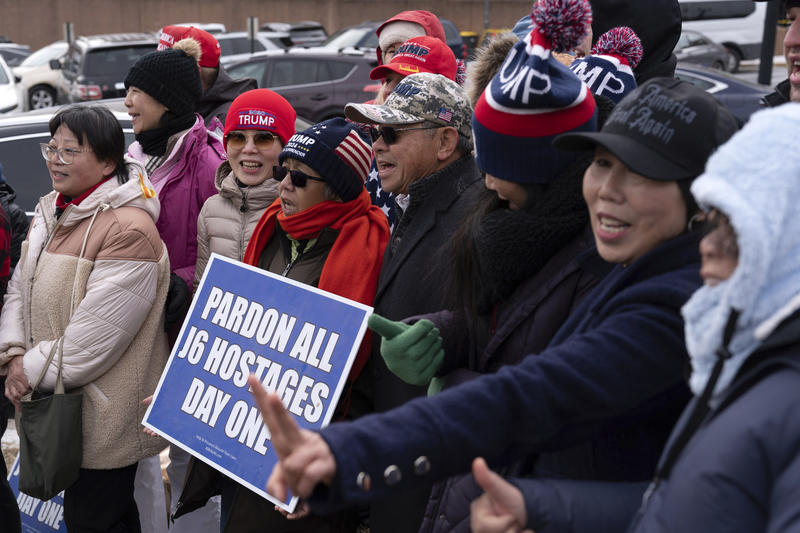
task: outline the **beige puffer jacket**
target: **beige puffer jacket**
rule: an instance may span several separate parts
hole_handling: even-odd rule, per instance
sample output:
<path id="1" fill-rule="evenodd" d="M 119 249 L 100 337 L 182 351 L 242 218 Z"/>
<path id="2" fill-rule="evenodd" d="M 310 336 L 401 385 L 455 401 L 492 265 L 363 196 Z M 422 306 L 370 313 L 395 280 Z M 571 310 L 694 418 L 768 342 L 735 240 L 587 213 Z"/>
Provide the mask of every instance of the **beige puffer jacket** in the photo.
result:
<path id="1" fill-rule="evenodd" d="M 278 197 L 278 182 L 270 177 L 259 185 L 241 188 L 237 184 L 229 162 L 225 160 L 216 171 L 215 184 L 220 193 L 209 198 L 202 207 L 198 220 L 197 241 L 198 245 L 194 284 L 195 290 L 203 274 L 211 253 L 216 253 L 226 257 L 241 261 L 255 227 L 264 211 Z"/>
<path id="2" fill-rule="evenodd" d="M 141 401 L 153 394 L 169 353 L 163 317 L 170 272 L 167 252 L 155 226 L 161 208 L 156 198 L 145 199 L 139 181 L 144 167 L 131 159 L 126 159 L 130 180 L 121 186 L 115 177 L 102 184 L 78 205 L 68 206 L 59 219 L 54 218 L 56 193 L 52 192 L 39 200 L 27 239 L 23 244 L 21 258 L 8 289 L 0 322 L 0 373 L 7 373 L 6 363 L 13 357 L 21 354 L 26 378 L 33 385 L 44 371 L 40 391 L 52 391 L 56 385 L 58 355 L 45 367 L 50 351 L 63 340 L 63 380 L 67 392 L 83 392 L 83 468 L 96 469 L 120 468 L 156 454 L 167 445 L 165 440 L 144 434 L 140 423 L 146 410 Z"/>

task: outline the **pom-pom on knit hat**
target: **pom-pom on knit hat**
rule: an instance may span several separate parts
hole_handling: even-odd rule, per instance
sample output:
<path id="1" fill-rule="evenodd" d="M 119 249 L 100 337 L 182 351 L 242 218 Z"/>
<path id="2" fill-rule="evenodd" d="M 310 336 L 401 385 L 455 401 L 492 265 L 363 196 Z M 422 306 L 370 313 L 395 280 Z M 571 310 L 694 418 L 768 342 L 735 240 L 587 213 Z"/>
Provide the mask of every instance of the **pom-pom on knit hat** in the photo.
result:
<path id="1" fill-rule="evenodd" d="M 596 95 L 602 95 L 617 103 L 626 95 L 637 87 L 633 71 L 644 56 L 641 42 L 638 36 L 630 27 L 616 27 L 601 35 L 592 50 L 591 55 L 573 61 L 569 68 L 588 85 L 591 91 Z"/>
<path id="2" fill-rule="evenodd" d="M 145 92 L 178 116 L 193 113 L 196 103 L 202 95 L 202 87 L 197 60 L 181 50 L 169 49 L 149 53 L 141 57 L 129 70 L 124 83 L 126 89 L 133 86 Z"/>
<path id="3" fill-rule="evenodd" d="M 298 160 L 315 170 L 328 185 L 335 191 L 342 201 L 347 202 L 356 198 L 364 188 L 364 184 L 368 176 L 372 158 L 371 145 L 361 135 L 356 125 L 340 117 L 336 117 L 316 124 L 301 132 L 294 134 L 285 145 L 279 156 L 279 163 L 282 164 L 288 158 Z"/>
<path id="4" fill-rule="evenodd" d="M 243 93 L 233 100 L 227 112 L 223 138 L 223 142 L 227 151 L 227 136 L 231 131 L 257 129 L 269 131 L 279 137 L 282 144 L 286 144 L 295 131 L 296 112 L 291 105 L 285 98 L 269 89 L 255 89 Z"/>
<path id="5" fill-rule="evenodd" d="M 559 153 L 550 146 L 557 134 L 573 131 L 595 131 L 597 122 L 595 102 L 585 83 L 552 56 L 551 51 L 569 51 L 576 47 L 587 35 L 591 22 L 591 9 L 588 0 L 539 0 L 531 15 L 534 24 L 532 32 L 512 48 L 501 68 L 486 88 L 476 104 L 472 123 L 475 136 L 475 147 L 477 163 L 482 170 L 498 178 L 523 184 L 548 183 L 555 179 L 563 169 L 574 161 L 573 155 Z"/>

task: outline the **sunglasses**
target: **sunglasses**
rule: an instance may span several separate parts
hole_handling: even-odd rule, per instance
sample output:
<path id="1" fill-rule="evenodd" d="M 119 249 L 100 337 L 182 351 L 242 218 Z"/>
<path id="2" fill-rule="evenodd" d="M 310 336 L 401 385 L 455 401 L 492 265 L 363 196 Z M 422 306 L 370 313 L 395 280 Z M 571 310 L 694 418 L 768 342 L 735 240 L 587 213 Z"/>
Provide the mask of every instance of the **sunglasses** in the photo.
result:
<path id="1" fill-rule="evenodd" d="M 383 126 L 379 128 L 370 128 L 369 133 L 374 144 L 379 138 L 383 138 L 384 141 L 388 146 L 396 142 L 398 138 L 398 132 L 417 130 L 437 129 L 444 126 L 430 126 L 411 128 L 396 128 L 388 126 Z"/>
<path id="2" fill-rule="evenodd" d="M 297 170 L 290 170 L 285 167 L 275 165 L 277 166 L 273 166 L 273 178 L 278 181 L 282 181 L 286 177 L 287 173 L 290 177 L 293 186 L 302 188 L 306 186 L 308 180 L 323 182 L 326 181 L 319 177 L 309 175 Z"/>
<path id="3" fill-rule="evenodd" d="M 269 149 L 278 137 L 269 132 L 258 132 L 250 134 L 246 134 L 239 132 L 230 132 L 225 137 L 228 149 L 237 150 L 244 148 L 247 144 L 248 138 L 252 138 L 255 148 L 262 151 Z"/>

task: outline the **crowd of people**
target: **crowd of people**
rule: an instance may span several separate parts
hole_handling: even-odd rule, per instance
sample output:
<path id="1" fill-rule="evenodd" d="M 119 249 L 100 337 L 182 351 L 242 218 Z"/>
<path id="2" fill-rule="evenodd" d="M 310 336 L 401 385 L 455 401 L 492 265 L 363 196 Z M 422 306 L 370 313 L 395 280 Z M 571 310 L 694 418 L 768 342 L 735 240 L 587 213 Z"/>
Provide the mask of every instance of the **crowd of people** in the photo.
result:
<path id="1" fill-rule="evenodd" d="M 124 79 L 135 142 L 127 148 L 118 120 L 102 105 L 75 105 L 59 110 L 49 122 L 51 141 L 41 145 L 54 190 L 40 200 L 29 227 L 0 171 L 0 370 L 12 408 L 63 388 L 82 393 L 82 460 L 76 481 L 64 489 L 64 522 L 69 532 L 156 532 L 139 514 L 169 507 L 170 529 L 179 532 L 444 532 L 793 531 L 799 528 L 800 422 L 794 414 L 800 403 L 800 235 L 793 214 L 800 192 L 791 155 L 800 112 L 800 0 L 781 1 L 790 24 L 784 43 L 790 74 L 745 125 L 705 91 L 673 77 L 681 17 L 676 0 L 659 0 L 638 11 L 600 0 L 538 0 L 513 31 L 481 49 L 468 71 L 449 49 L 437 15 L 421 10 L 399 12 L 378 27 L 377 66 L 369 75 L 383 84 L 374 101 L 349 103 L 338 117 L 296 131 L 297 116 L 289 100 L 248 80 L 232 80 L 220 64 L 215 37 L 194 27 L 164 26 L 157 50 L 140 58 Z M 169 448 L 169 496 L 147 488 L 162 484 L 158 455 L 169 443 L 140 425 L 195 292 L 213 253 L 374 307 L 330 425 L 318 432 L 300 429 L 278 396 L 251 374 L 249 384 L 279 458 L 265 489 L 277 499 L 302 498 L 291 515 L 173 444 Z M 0 486 L 2 531 L 22 531 L 16 500 L 7 484 Z M 9 411 L 3 405 L 0 429 L 5 429 Z"/>

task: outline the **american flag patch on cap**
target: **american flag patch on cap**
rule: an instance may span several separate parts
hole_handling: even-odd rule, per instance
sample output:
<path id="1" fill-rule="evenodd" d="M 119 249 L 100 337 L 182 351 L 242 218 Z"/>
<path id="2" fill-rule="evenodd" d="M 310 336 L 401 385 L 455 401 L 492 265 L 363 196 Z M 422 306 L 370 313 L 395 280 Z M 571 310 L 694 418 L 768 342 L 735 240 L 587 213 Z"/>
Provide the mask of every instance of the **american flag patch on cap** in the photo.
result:
<path id="1" fill-rule="evenodd" d="M 437 118 L 445 122 L 451 122 L 453 117 L 453 111 L 447 109 L 441 106 L 437 115 Z"/>

